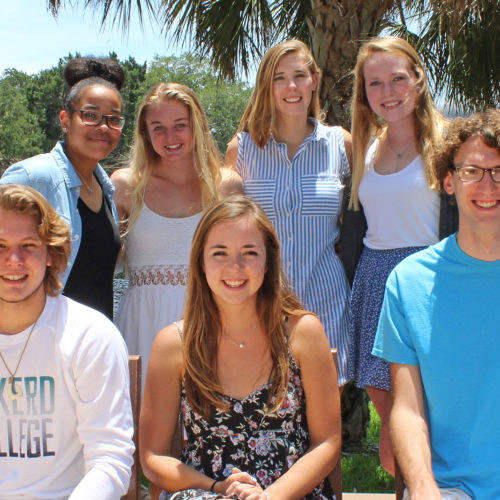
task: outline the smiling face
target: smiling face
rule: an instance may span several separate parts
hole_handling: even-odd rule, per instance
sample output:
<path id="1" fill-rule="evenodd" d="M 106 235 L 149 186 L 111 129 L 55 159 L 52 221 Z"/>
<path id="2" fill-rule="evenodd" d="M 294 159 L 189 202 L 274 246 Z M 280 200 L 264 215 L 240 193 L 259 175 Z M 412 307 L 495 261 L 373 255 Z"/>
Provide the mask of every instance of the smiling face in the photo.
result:
<path id="1" fill-rule="evenodd" d="M 366 96 L 371 110 L 389 124 L 393 124 L 408 119 L 413 119 L 417 93 L 417 77 L 411 68 L 406 56 L 382 52 L 374 52 L 366 61 L 363 67 L 363 72 Z"/>
<path id="2" fill-rule="evenodd" d="M 146 125 L 153 149 L 161 158 L 169 162 L 176 162 L 188 159 L 192 160 L 193 156 L 194 139 L 189 110 L 186 105 L 176 99 L 165 99 L 149 107 L 146 116 Z"/>
<path id="3" fill-rule="evenodd" d="M 60 113 L 61 126 L 66 133 L 65 140 L 67 153 L 73 163 L 77 165 L 84 163 L 95 163 L 107 157 L 116 147 L 121 135 L 121 130 L 109 128 L 105 119 L 97 126 L 83 124 L 80 111 L 64 111 Z M 98 111 L 105 115 L 114 115 L 121 116 L 122 106 L 118 93 L 112 89 L 98 84 L 93 86 L 84 87 L 74 104 L 74 109 L 85 109 Z"/>
<path id="4" fill-rule="evenodd" d="M 449 172 L 443 182 L 443 187 L 448 194 L 455 194 L 459 211 L 459 232 L 461 236 L 473 235 L 479 231 L 500 232 L 500 184 L 493 181 L 490 174 L 486 172 L 480 182 L 463 182 L 459 180 L 456 172 Z M 472 136 L 459 147 L 454 156 L 454 165 L 458 167 L 468 165 L 486 168 L 500 167 L 500 153 L 494 148 L 488 147 L 479 136 Z M 473 236 L 470 243 L 474 242 Z"/>
<path id="5" fill-rule="evenodd" d="M 272 90 L 275 108 L 278 115 L 285 116 L 307 116 L 310 107 L 313 90 L 317 89 L 318 81 L 318 74 L 311 74 L 306 63 L 306 58 L 299 52 L 292 52 L 282 57 L 277 66 L 274 75 Z"/>
<path id="6" fill-rule="evenodd" d="M 34 217 L 6 210 L 0 209 L 0 305 L 19 303 L 27 304 L 31 302 L 45 301 L 45 292 L 43 284 L 47 267 L 51 265 L 52 261 L 46 245 L 40 238 L 36 221 Z"/>
<path id="7" fill-rule="evenodd" d="M 258 291 L 261 287 L 266 271 L 266 248 L 263 234 L 255 220 L 248 216 L 242 216 L 235 219 L 219 222 L 209 231 L 203 253 L 203 266 L 207 282 L 218 305 L 240 305 L 250 303 L 255 305 Z"/>

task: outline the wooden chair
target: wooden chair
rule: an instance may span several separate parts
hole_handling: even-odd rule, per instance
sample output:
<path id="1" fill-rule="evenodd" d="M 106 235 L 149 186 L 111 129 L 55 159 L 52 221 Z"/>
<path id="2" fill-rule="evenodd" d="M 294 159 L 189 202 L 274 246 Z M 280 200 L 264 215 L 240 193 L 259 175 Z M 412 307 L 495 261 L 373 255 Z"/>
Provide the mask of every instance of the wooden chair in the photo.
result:
<path id="1" fill-rule="evenodd" d="M 332 471 L 329 475 L 328 478 L 331 484 L 337 500 L 342 500 L 342 479 L 341 460 L 341 456 L 339 456 L 339 459 L 336 465 Z M 338 350 L 334 347 L 331 351 L 332 355 L 336 368 L 338 368 L 338 360 L 337 358 L 338 354 Z"/>
<path id="2" fill-rule="evenodd" d="M 405 488 L 405 485 L 402 473 L 397 461 L 396 459 L 395 461 L 395 482 L 396 496 L 396 500 L 402 500 Z"/>
<path id="3" fill-rule="evenodd" d="M 126 500 L 140 500 L 140 492 L 141 472 L 139 458 L 139 426 L 138 428 L 141 402 L 141 374 L 142 360 L 140 355 L 129 355 L 130 390 L 130 396 L 133 415 L 134 427 L 134 431 L 133 440 L 135 445 L 134 460 L 130 482 L 129 489 L 126 495 L 122 498 Z"/>

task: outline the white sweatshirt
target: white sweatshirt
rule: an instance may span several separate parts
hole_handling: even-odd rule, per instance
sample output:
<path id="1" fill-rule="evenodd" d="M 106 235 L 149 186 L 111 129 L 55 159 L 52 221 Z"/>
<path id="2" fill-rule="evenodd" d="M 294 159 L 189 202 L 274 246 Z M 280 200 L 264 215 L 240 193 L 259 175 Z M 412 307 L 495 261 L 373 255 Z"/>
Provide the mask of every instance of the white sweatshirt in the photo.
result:
<path id="1" fill-rule="evenodd" d="M 63 296 L 47 297 L 45 307 L 34 329 L 15 377 L 16 386 L 22 389 L 23 394 L 18 400 L 11 400 L 8 395 L 8 371 L 0 359 L 0 499 L 26 499 L 117 500 L 127 492 L 133 458 L 133 420 L 129 396 L 128 360 L 125 344 L 117 329 L 104 315 Z M 32 326 L 16 335 L 0 335 L 0 350 L 10 369 L 14 371 Z"/>

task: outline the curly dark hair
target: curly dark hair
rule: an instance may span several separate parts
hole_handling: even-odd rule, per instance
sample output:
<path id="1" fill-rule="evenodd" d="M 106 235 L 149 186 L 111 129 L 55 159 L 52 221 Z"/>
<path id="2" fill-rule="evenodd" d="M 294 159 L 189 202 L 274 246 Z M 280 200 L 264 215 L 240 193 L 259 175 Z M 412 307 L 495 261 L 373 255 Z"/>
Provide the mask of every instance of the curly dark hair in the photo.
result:
<path id="1" fill-rule="evenodd" d="M 475 114 L 465 118 L 462 117 L 452 120 L 447 128 L 443 141 L 436 149 L 432 157 L 432 165 L 435 175 L 439 182 L 440 189 L 443 190 L 443 181 L 448 173 L 452 168 L 454 164 L 454 158 L 457 151 L 470 137 L 479 136 L 486 146 L 496 149 L 500 155 L 500 109 L 491 109 L 489 110 Z"/>
<path id="2" fill-rule="evenodd" d="M 111 88 L 119 94 L 119 92 L 125 80 L 125 76 L 122 67 L 116 60 L 108 58 L 98 58 L 90 56 L 86 57 L 78 57 L 69 62 L 64 71 L 64 77 L 69 87 L 64 103 L 64 110 L 71 111 L 80 94 L 83 89 L 96 84 Z"/>

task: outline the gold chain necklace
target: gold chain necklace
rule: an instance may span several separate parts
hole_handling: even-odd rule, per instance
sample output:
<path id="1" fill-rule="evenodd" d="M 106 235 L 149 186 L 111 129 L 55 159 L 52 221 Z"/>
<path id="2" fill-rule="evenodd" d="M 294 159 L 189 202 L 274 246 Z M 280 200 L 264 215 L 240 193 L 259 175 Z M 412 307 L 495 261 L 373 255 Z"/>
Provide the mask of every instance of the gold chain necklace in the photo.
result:
<path id="1" fill-rule="evenodd" d="M 4 358 L 0 351 L 0 356 L 6 368 L 10 375 L 8 382 L 8 387 L 7 391 L 10 400 L 16 400 L 20 398 L 23 394 L 21 387 L 15 383 L 14 378 L 20 365 L 22 359 L 29 341 L 36 325 L 38 317 L 33 324 L 30 331 L 16 366 L 14 372 L 11 371 Z"/>
<path id="2" fill-rule="evenodd" d="M 404 155 L 408 150 L 413 143 L 413 139 L 409 141 L 405 148 L 400 152 L 398 153 L 393 147 L 388 133 L 386 133 L 388 144 L 390 148 L 396 156 L 397 160 L 395 172 L 399 171 L 400 165 L 400 163 Z"/>
<path id="3" fill-rule="evenodd" d="M 241 349 L 245 348 L 251 337 L 254 333 L 258 324 L 259 324 L 259 320 L 257 320 L 248 335 L 245 341 L 241 342 L 237 342 L 232 338 L 223 330 L 222 331 L 223 336 L 227 338 L 233 344 Z"/>

